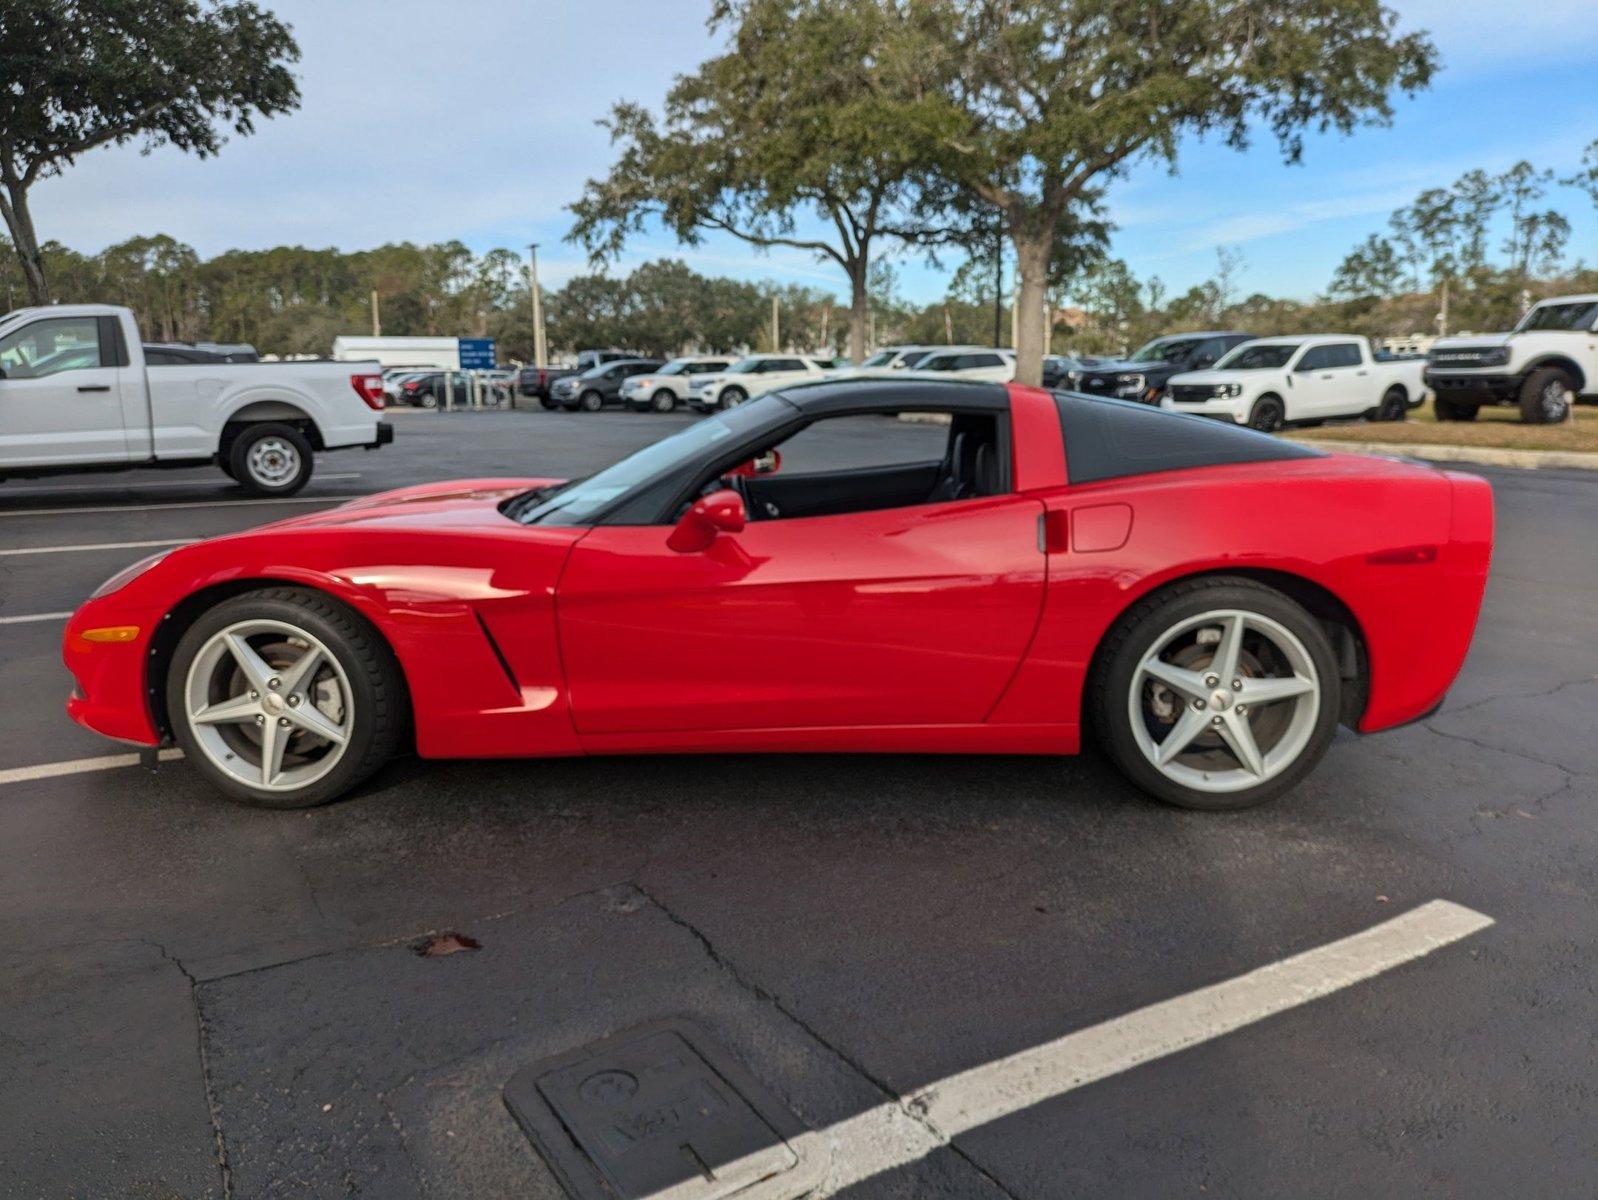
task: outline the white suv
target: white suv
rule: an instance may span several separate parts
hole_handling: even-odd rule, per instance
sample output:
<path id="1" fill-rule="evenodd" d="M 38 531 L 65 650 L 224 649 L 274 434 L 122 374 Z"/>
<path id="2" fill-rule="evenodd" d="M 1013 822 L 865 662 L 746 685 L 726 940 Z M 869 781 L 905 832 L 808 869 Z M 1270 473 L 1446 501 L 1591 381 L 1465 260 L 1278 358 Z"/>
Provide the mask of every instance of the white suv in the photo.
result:
<path id="1" fill-rule="evenodd" d="M 958 348 L 934 353 L 921 360 L 912 370 L 912 374 L 947 379 L 960 379 L 988 382 L 1009 382 L 1015 378 L 1016 364 L 1014 352 L 1009 350 Z"/>
<path id="2" fill-rule="evenodd" d="M 724 372 L 732 361 L 725 357 L 679 357 L 669 361 L 655 371 L 630 378 L 621 385 L 620 394 L 622 402 L 636 411 L 670 412 L 679 404 L 687 401 L 691 387 L 702 376 Z"/>
<path id="3" fill-rule="evenodd" d="M 1518 405 L 1524 422 L 1535 424 L 1559 423 L 1569 418 L 1576 398 L 1598 402 L 1598 293 L 1546 299 L 1529 310 L 1512 332 L 1448 338 L 1437 341 L 1428 355 L 1425 382 L 1434 393 L 1438 420 L 1473 421 L 1482 405 Z"/>
<path id="4" fill-rule="evenodd" d="M 712 411 L 732 407 L 754 397 L 794 384 L 820 381 L 829 377 L 829 372 L 815 359 L 799 355 L 763 354 L 748 356 L 737 361 L 724 371 L 701 376 L 694 381 L 688 397 L 689 406 L 702 411 Z"/>

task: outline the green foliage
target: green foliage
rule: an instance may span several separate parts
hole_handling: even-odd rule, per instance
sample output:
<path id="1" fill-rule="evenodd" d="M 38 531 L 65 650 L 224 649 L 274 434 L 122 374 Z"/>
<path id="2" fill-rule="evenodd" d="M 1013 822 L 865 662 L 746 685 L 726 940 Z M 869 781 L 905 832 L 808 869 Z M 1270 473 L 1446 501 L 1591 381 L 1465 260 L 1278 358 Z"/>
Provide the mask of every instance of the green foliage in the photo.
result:
<path id="1" fill-rule="evenodd" d="M 1345 131 L 1390 118 L 1390 92 L 1425 87 L 1435 67 L 1436 53 L 1424 34 L 1398 34 L 1396 13 L 1375 0 L 992 0 L 924 0 L 955 60 L 945 94 L 961 121 L 936 165 L 947 194 L 956 205 L 980 202 L 999 212 L 1016 249 L 1021 274 L 1019 378 L 1035 383 L 1041 368 L 1051 253 L 1059 228 L 1095 190 L 1137 158 L 1174 162 L 1183 136 L 1211 134 L 1242 148 L 1256 126 L 1271 130 L 1288 162 L 1301 158 L 1305 129 Z"/>
<path id="2" fill-rule="evenodd" d="M 952 129 L 950 112 L 936 97 L 938 63 L 921 54 L 919 6 L 869 0 L 724 0 L 716 6 L 711 26 L 731 32 L 727 50 L 676 81 L 658 119 L 638 104 L 617 104 L 606 123 L 619 154 L 608 176 L 588 182 L 583 197 L 571 207 L 577 220 L 570 238 L 583 244 L 597 263 L 618 254 L 628 238 L 657 220 L 686 244 L 697 244 L 708 231 L 725 232 L 757 246 L 794 248 L 839 265 L 851 283 L 854 349 L 859 352 L 868 315 L 869 270 L 877 240 L 918 241 L 933 235 L 918 215 L 916 173 Z M 827 231 L 821 234 L 800 233 L 800 221 L 807 218 Z"/>
<path id="3" fill-rule="evenodd" d="M 165 144 L 205 157 L 220 150 L 225 130 L 248 136 L 257 121 L 297 107 L 299 90 L 289 67 L 300 55 L 288 26 L 250 0 L 202 4 L 195 0 L 7 0 L 0 10 L 0 63 L 4 64 L 5 86 L 0 88 L 0 206 L 34 304 L 48 302 L 48 283 L 29 205 L 29 192 L 36 182 L 60 173 L 81 155 L 101 146 L 139 141 L 146 150 Z"/>

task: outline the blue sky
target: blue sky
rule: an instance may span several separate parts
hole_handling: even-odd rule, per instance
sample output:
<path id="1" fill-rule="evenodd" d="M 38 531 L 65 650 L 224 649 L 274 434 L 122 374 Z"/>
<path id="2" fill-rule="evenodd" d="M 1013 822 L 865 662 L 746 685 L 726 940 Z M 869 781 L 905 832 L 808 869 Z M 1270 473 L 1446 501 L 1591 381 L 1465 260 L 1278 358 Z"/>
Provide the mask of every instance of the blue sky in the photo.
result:
<path id="1" fill-rule="evenodd" d="M 689 69 L 714 48 L 703 22 L 708 0 L 458 0 L 448 7 L 411 0 L 266 0 L 296 28 L 304 106 L 203 162 L 167 149 L 144 155 L 132 147 L 98 151 L 34 193 L 39 234 L 88 251 L 139 233 L 167 232 L 206 253 L 287 243 L 355 249 L 388 241 L 460 239 L 476 249 L 541 242 L 541 275 L 554 284 L 587 267 L 579 250 L 562 242 L 570 223 L 564 208 L 611 159 L 607 136 L 594 123 L 618 97 L 657 106 L 675 73 Z M 1305 298 L 1323 288 L 1345 251 L 1423 187 L 1447 184 L 1471 166 L 1499 170 L 1522 158 L 1564 172 L 1598 134 L 1598 99 L 1590 87 L 1598 37 L 1593 0 L 1392 0 L 1406 26 L 1430 29 L 1446 64 L 1431 92 L 1399 104 L 1394 125 L 1340 137 L 1312 137 L 1301 166 L 1285 167 L 1269 137 L 1242 155 L 1220 145 L 1188 144 L 1175 177 L 1156 165 L 1139 166 L 1109 192 L 1115 249 L 1141 278 L 1155 273 L 1175 292 L 1210 276 L 1218 245 L 1235 245 L 1244 257 L 1242 288 Z M 687 250 L 661 234 L 632 242 L 620 266 L 662 255 L 680 256 L 703 272 L 843 287 L 838 271 L 797 252 L 761 254 L 729 238 Z M 1574 221 L 1574 253 L 1598 261 L 1598 220 L 1585 197 L 1572 193 L 1553 197 Z M 947 273 L 910 259 L 899 268 L 905 294 L 922 302 L 942 294 Z"/>

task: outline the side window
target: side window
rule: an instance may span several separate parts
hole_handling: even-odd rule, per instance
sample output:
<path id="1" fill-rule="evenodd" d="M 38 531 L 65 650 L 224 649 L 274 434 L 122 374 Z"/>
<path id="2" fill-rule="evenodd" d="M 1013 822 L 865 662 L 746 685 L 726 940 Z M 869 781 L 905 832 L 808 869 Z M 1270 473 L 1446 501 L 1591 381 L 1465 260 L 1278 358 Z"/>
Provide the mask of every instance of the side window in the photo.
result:
<path id="1" fill-rule="evenodd" d="M 1329 365 L 1334 368 L 1342 368 L 1353 367 L 1361 365 L 1362 360 L 1359 348 L 1355 343 L 1339 343 L 1327 347 L 1330 359 Z"/>
<path id="2" fill-rule="evenodd" d="M 1323 345 L 1313 347 L 1307 350 L 1300 359 L 1295 370 L 1299 372 L 1306 372 L 1326 369 L 1330 366 L 1329 347 Z"/>
<path id="3" fill-rule="evenodd" d="M 42 378 L 63 372 L 100 367 L 102 362 L 99 321 L 92 317 L 48 319 L 34 322 L 0 339 L 0 366 L 5 378 L 16 380 Z"/>
<path id="4" fill-rule="evenodd" d="M 968 365 L 972 367 L 989 368 L 1003 366 L 1003 360 L 998 354 L 973 354 L 968 357 Z"/>
<path id="5" fill-rule="evenodd" d="M 776 473 L 744 477 L 740 482 L 753 520 L 824 516 L 944 503 L 1006 492 L 1008 463 L 1000 442 L 1000 422 L 993 413 L 944 414 L 940 423 L 902 421 L 896 413 L 871 413 L 825 418 L 808 425 L 777 446 L 782 460 Z"/>
<path id="6" fill-rule="evenodd" d="M 1210 365 L 1217 361 L 1225 351 L 1226 345 L 1223 339 L 1215 338 L 1200 343 L 1193 351 L 1191 355 L 1191 361 L 1196 365 L 1201 364 Z"/>
<path id="7" fill-rule="evenodd" d="M 773 372 L 797 372 L 805 370 L 804 364 L 796 359 L 778 359 L 769 363 L 767 369 Z"/>
<path id="8" fill-rule="evenodd" d="M 625 372 L 623 368 L 611 368 L 603 373 L 602 378 L 608 381 L 613 381 L 622 378 Z"/>

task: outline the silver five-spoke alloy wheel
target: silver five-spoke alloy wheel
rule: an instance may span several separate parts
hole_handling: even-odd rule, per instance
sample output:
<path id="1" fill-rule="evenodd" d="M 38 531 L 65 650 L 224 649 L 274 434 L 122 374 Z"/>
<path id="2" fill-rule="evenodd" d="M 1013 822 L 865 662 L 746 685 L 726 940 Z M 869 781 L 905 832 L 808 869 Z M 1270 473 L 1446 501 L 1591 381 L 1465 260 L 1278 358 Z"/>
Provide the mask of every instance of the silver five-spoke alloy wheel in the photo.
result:
<path id="1" fill-rule="evenodd" d="M 1133 673 L 1127 701 L 1133 738 L 1139 751 L 1156 770 L 1174 783 L 1201 792 L 1221 795 L 1254 788 L 1290 769 L 1311 742 L 1320 712 L 1322 684 L 1313 658 L 1301 639 L 1279 622 L 1260 613 L 1231 608 L 1214 610 L 1180 620 L 1155 639 Z"/>
<path id="2" fill-rule="evenodd" d="M 300 468 L 300 457 L 298 449 L 284 438 L 269 436 L 258 439 L 250 449 L 247 460 L 247 469 L 256 482 L 268 488 L 281 487 L 296 476 Z"/>
<path id="3" fill-rule="evenodd" d="M 251 788 L 277 792 L 295 791 L 322 778 L 337 765 L 349 745 L 353 726 L 353 690 L 343 668 L 328 647 L 304 629 L 277 619 L 250 619 L 231 624 L 209 637 L 192 660 L 183 686 L 187 720 L 199 749 L 216 768 Z"/>

